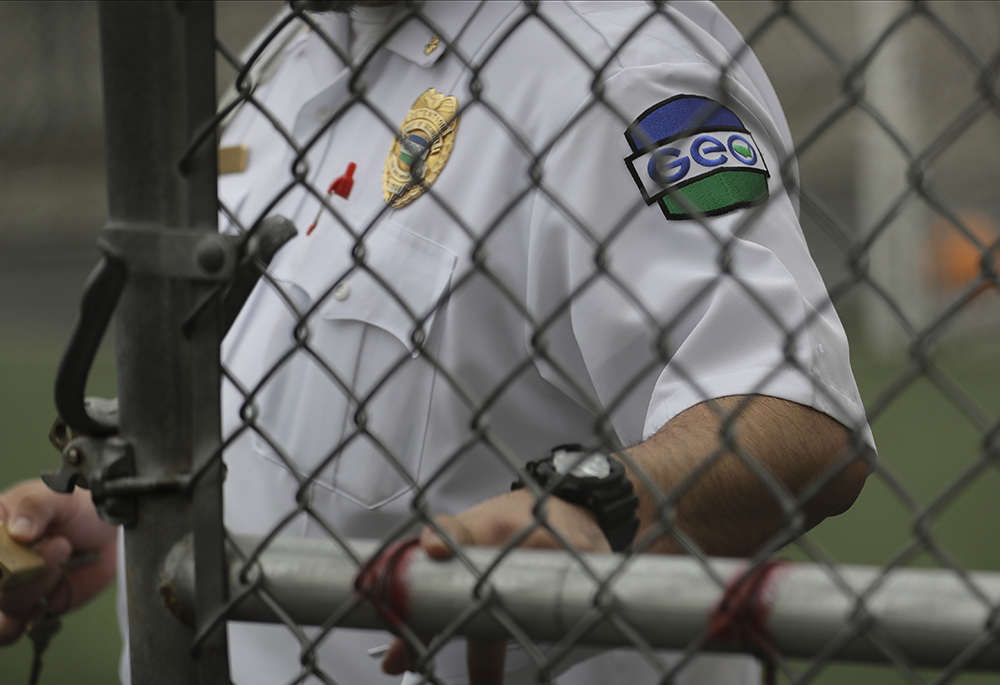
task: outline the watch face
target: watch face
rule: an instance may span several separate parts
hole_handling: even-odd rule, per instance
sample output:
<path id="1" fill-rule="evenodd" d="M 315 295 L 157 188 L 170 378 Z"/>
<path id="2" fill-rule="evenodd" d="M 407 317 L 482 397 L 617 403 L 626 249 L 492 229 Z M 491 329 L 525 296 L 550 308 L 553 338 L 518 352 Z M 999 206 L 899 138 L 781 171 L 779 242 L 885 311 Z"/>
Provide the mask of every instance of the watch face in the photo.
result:
<path id="1" fill-rule="evenodd" d="M 583 453 L 578 451 L 570 451 L 559 449 L 552 454 L 553 464 L 557 472 L 562 475 L 569 474 L 579 478 L 589 478 L 606 479 L 610 474 L 611 470 L 609 457 L 599 452 L 594 452 L 581 459 Z"/>

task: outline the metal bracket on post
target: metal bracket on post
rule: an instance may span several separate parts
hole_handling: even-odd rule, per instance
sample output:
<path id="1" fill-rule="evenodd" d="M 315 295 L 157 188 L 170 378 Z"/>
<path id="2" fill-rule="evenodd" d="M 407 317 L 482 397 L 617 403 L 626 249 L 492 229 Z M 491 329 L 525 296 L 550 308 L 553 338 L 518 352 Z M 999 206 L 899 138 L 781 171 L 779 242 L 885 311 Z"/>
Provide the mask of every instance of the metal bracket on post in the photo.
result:
<path id="1" fill-rule="evenodd" d="M 232 279 L 236 267 L 239 238 L 192 230 L 165 230 L 157 227 L 110 224 L 102 233 L 98 245 L 106 255 L 92 273 L 85 286 L 81 304 L 81 313 L 61 362 L 56 379 L 55 402 L 58 413 L 75 433 L 96 436 L 108 436 L 118 433 L 117 405 L 113 411 L 102 411 L 103 404 L 114 400 L 85 399 L 84 392 L 91 367 L 129 275 L 154 275 L 170 278 L 210 281 L 227 281 Z"/>
<path id="2" fill-rule="evenodd" d="M 132 525 L 135 521 L 135 505 L 133 489 L 135 469 L 132 445 L 121 437 L 99 438 L 80 436 L 68 441 L 62 451 L 62 467 L 58 472 L 43 474 L 42 479 L 53 491 L 66 493 L 71 492 L 77 485 L 91 490 L 96 509 L 102 518 L 114 524 Z"/>
<path id="3" fill-rule="evenodd" d="M 194 229 L 185 229 L 112 223 L 104 228 L 99 243 L 104 251 L 115 255 L 126 263 L 130 274 L 139 274 L 197 281 L 227 281 L 231 279 L 238 262 L 237 253 L 242 239 L 237 236 L 225 235 Z"/>
<path id="4" fill-rule="evenodd" d="M 42 479 L 53 491 L 68 494 L 77 486 L 90 490 L 98 514 L 110 523 L 129 526 L 135 523 L 136 517 L 135 497 L 139 495 L 181 491 L 190 485 L 190 477 L 186 475 L 158 478 L 136 478 L 133 445 L 120 437 L 97 438 L 88 436 L 66 437 L 66 424 L 57 419 L 50 435 L 53 444 L 62 451 L 62 464 L 59 471 L 42 474 Z"/>
<path id="5" fill-rule="evenodd" d="M 238 238 L 199 231 L 112 224 L 104 229 L 99 244 L 105 256 L 86 284 L 81 303 L 81 314 L 57 372 L 55 401 L 59 416 L 49 436 L 63 455 L 59 472 L 43 474 L 43 481 L 56 492 L 69 493 L 78 485 L 91 490 L 96 509 L 103 519 L 116 524 L 133 525 L 136 519 L 135 495 L 144 493 L 176 491 L 187 485 L 190 476 L 178 476 L 162 479 L 136 479 L 132 444 L 118 436 L 118 405 L 116 399 L 85 398 L 84 393 L 91 366 L 129 276 L 134 274 L 193 280 L 226 281 L 232 278 L 237 262 Z"/>
<path id="6" fill-rule="evenodd" d="M 117 399 L 84 397 L 85 385 L 96 353 L 129 274 L 154 275 L 160 277 L 228 283 L 223 295 L 222 330 L 227 330 L 276 252 L 296 234 L 294 225 L 285 217 L 268 217 L 248 239 L 202 231 L 111 224 L 103 230 L 99 244 L 105 256 L 87 282 L 81 304 L 81 314 L 56 376 L 56 405 L 61 418 L 56 420 L 49 438 L 63 456 L 60 471 L 42 475 L 44 482 L 57 492 L 68 493 L 77 485 L 91 490 L 99 514 L 112 523 L 130 525 L 135 522 L 134 496 L 144 493 L 174 491 L 187 486 L 187 476 L 156 480 L 136 479 L 131 444 L 117 436 L 119 423 Z M 202 308 L 200 304 L 187 319 L 191 321 Z"/>

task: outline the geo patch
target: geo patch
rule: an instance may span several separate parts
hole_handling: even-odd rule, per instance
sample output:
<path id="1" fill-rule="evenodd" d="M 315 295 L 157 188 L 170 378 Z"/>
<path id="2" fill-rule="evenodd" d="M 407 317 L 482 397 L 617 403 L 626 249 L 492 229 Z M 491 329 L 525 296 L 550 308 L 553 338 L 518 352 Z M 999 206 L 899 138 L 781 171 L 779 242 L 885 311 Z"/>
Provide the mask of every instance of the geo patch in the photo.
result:
<path id="1" fill-rule="evenodd" d="M 701 215 L 716 216 L 767 201 L 769 172 L 760 151 L 751 134 L 733 112 L 715 101 L 699 96 L 679 95 L 655 104 L 640 115 L 624 133 L 633 153 L 624 160 L 647 205 L 657 203 L 668 220 L 682 220 Z"/>

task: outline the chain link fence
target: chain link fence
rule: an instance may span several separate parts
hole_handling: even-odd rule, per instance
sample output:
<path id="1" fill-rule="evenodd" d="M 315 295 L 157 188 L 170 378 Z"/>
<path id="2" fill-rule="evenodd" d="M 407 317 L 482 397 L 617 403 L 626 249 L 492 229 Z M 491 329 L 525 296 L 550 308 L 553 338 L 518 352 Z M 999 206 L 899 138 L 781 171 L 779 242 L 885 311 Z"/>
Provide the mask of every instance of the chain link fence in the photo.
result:
<path id="1" fill-rule="evenodd" d="M 351 19 L 297 5 L 282 12 L 244 52 L 215 40 L 212 12 L 196 4 L 129 3 L 102 8 L 111 223 L 101 236 L 106 257 L 61 375 L 61 416 L 90 437 L 69 443 L 91 456 L 63 469 L 86 474 L 103 515 L 124 524 L 132 682 L 381 682 L 376 660 L 394 632 L 408 645 L 412 682 L 462 682 L 464 664 L 452 637 L 511 638 L 506 663 L 525 682 L 581 682 L 603 648 L 604 679 L 640 672 L 652 682 L 753 681 L 759 671 L 787 683 L 823 682 L 842 660 L 887 664 L 880 676 L 913 683 L 962 681 L 1000 666 L 995 620 L 1000 591 L 987 508 L 953 523 L 956 502 L 989 507 L 995 492 L 998 410 L 991 338 L 998 317 L 996 200 L 1000 47 L 987 27 L 999 17 L 994 3 L 722 3 L 774 78 L 792 120 L 793 151 L 754 62 L 705 6 L 571 7 L 556 3 L 455 3 L 356 8 Z M 524 467 L 560 441 L 620 454 L 653 513 L 630 551 L 598 555 L 550 519 L 555 483 L 535 482 Z M 724 395 L 775 395 L 823 409 L 851 429 L 847 446 L 801 483 L 787 482 L 754 441 L 759 400 L 719 401 Z M 429 561 L 412 542 L 427 524 L 449 539 L 456 533 L 438 520 L 502 493 L 518 478 L 536 498 L 529 528 L 493 550 L 460 550 L 451 561 Z M 759 271 L 744 266 L 795 206 L 833 303 L 815 291 L 790 315 Z M 682 509 L 728 462 L 747 479 L 770 524 L 735 544 L 715 543 Z M 652 438 L 666 419 L 703 402 L 713 447 L 668 488 L 631 447 Z M 835 518 L 814 538 L 815 504 L 860 464 L 892 514 L 860 502 L 862 523 L 837 547 Z M 845 321 L 880 456 L 872 462 L 867 432 L 809 340 L 837 340 L 833 306 Z M 117 301 L 120 413 L 82 399 L 88 355 Z M 698 163 L 696 182 L 741 172 L 737 197 L 671 184 Z M 653 45 L 667 64 L 696 66 L 628 81 Z M 879 431 L 898 415 L 907 439 L 929 434 L 941 451 L 919 450 Z M 657 255 L 657 232 L 670 232 L 695 257 L 673 260 Z M 237 76 L 216 110 L 213 64 L 219 55 Z M 706 316 L 726 322 L 691 353 L 682 343 Z M 662 270 L 698 269 L 712 267 L 661 297 Z M 624 164 L 636 186 L 614 207 L 603 201 Z M 751 517 L 741 502 L 714 502 L 730 522 Z M 517 549 L 531 536 L 555 539 L 555 551 Z M 754 374 L 732 387 L 702 369 Z M 720 291 L 730 292 L 732 311 L 710 312 Z M 656 399 L 680 408 L 658 421 Z M 607 321 L 628 329 L 624 337 L 605 332 Z M 224 334 L 221 379 L 214 357 Z"/>

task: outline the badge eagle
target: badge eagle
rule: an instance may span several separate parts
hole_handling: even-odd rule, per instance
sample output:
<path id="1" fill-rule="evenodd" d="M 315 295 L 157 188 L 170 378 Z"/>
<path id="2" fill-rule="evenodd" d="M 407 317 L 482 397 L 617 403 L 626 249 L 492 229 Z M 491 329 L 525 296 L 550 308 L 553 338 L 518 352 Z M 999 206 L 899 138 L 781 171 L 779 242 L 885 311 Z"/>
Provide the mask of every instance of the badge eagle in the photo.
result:
<path id="1" fill-rule="evenodd" d="M 454 146 L 454 137 L 459 124 L 458 101 L 454 96 L 446 96 L 431 88 L 419 96 L 404 119 L 385 161 L 382 178 L 382 186 L 385 202 L 395 209 L 400 209 L 414 200 L 433 184 L 448 160 Z"/>

